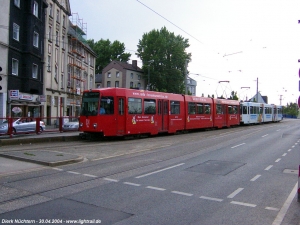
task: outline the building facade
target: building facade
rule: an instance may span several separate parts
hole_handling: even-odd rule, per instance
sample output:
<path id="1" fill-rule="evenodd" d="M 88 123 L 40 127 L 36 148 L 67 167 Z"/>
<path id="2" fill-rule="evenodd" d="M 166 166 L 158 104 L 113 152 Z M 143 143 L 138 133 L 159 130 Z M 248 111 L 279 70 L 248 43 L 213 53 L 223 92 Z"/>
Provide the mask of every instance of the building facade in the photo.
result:
<path id="1" fill-rule="evenodd" d="M 95 72 L 94 68 L 95 62 L 95 54 L 86 43 L 86 31 L 84 28 L 84 24 L 77 14 L 72 14 L 71 11 L 69 0 L 47 0 L 49 6 L 47 11 L 46 18 L 45 61 L 46 65 L 44 69 L 45 77 L 44 93 L 45 91 L 44 117 L 46 117 L 47 125 L 52 125 L 57 119 L 57 117 L 66 116 L 79 116 L 81 100 L 81 94 L 84 89 L 94 88 L 94 80 Z"/>
<path id="2" fill-rule="evenodd" d="M 4 74 L 2 78 L 3 83 L 1 93 L 1 100 L 6 109 L 2 108 L 1 112 L 3 116 L 21 117 L 19 116 L 37 117 L 41 116 L 42 110 L 42 104 L 40 101 L 41 96 L 43 96 L 43 81 L 44 76 L 43 72 L 44 60 L 45 11 L 47 7 L 47 3 L 43 0 L 27 0 L 29 1 L 13 0 L 9 1 L 5 0 L 4 3 L 6 10 L 9 3 L 9 11 L 1 12 L 1 16 L 4 20 L 1 19 L 6 25 L 8 21 L 8 31 L 1 32 L 1 40 L 8 41 L 8 50 L 4 48 L 5 44 L 1 46 L 1 57 L 6 57 L 4 68 Z M 3 10 L 3 6 L 1 1 L 1 10 Z M 2 50 L 5 53 L 2 55 Z"/>
<path id="3" fill-rule="evenodd" d="M 108 64 L 102 71 L 102 87 L 113 87 L 128 88 L 132 88 L 144 90 L 146 89 L 145 81 L 143 78 L 143 73 L 142 69 L 137 66 L 137 60 L 132 60 L 132 64 L 129 64 L 126 62 L 113 61 Z"/>

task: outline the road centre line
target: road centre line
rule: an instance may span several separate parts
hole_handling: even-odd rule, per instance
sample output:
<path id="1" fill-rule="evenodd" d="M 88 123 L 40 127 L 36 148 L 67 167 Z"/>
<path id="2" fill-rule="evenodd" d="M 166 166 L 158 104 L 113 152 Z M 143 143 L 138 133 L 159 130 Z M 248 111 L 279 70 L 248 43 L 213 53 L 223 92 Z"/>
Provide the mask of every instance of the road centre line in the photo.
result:
<path id="1" fill-rule="evenodd" d="M 122 182 L 125 184 L 133 186 L 140 186 L 142 185 L 134 183 L 128 182 Z"/>
<path id="2" fill-rule="evenodd" d="M 265 137 L 269 135 L 267 134 L 265 135 L 261 136 L 264 137 Z"/>
<path id="3" fill-rule="evenodd" d="M 289 152 L 293 149 L 289 149 L 288 152 Z"/>
<path id="4" fill-rule="evenodd" d="M 103 178 L 104 180 L 114 182 L 119 182 L 119 180 L 108 178 Z"/>
<path id="5" fill-rule="evenodd" d="M 227 198 L 233 198 L 245 188 L 238 188 L 238 189 L 234 191 L 234 192 L 227 196 Z"/>
<path id="6" fill-rule="evenodd" d="M 287 153 L 285 153 L 282 155 L 283 157 L 287 155 Z"/>
<path id="7" fill-rule="evenodd" d="M 246 143 L 243 143 L 232 147 L 231 146 L 232 149 L 243 145 Z"/>
<path id="8" fill-rule="evenodd" d="M 271 207 L 267 207 L 264 209 L 275 211 L 280 211 L 278 210 L 280 209 Z"/>
<path id="9" fill-rule="evenodd" d="M 252 207 L 256 207 L 256 205 L 254 204 L 240 202 L 234 201 L 229 202 L 232 204 L 233 204 L 245 206 Z"/>
<path id="10" fill-rule="evenodd" d="M 73 174 L 77 174 L 78 175 L 82 173 L 71 171 L 66 171 L 69 173 Z"/>
<path id="11" fill-rule="evenodd" d="M 290 206 L 290 205 L 294 198 L 297 192 L 298 186 L 298 182 L 297 182 L 290 194 L 283 205 L 283 206 L 280 210 L 272 224 L 273 225 L 280 225 L 282 222 Z"/>
<path id="12" fill-rule="evenodd" d="M 250 180 L 250 181 L 254 181 L 258 179 L 261 175 L 257 175 Z"/>
<path id="13" fill-rule="evenodd" d="M 204 196 L 200 196 L 201 199 L 209 200 L 213 201 L 222 202 L 223 200 L 224 199 L 214 198 Z"/>
<path id="14" fill-rule="evenodd" d="M 278 158 L 275 162 L 277 163 L 278 162 L 282 159 L 280 158 Z"/>
<path id="15" fill-rule="evenodd" d="M 89 174 L 83 174 L 83 176 L 92 177 L 93 178 L 97 178 L 97 176 Z"/>
<path id="16" fill-rule="evenodd" d="M 264 169 L 266 170 L 270 170 L 273 166 L 274 165 L 269 165 L 269 166 Z"/>
<path id="17" fill-rule="evenodd" d="M 155 187 L 151 186 L 147 186 L 146 188 L 160 191 L 164 191 L 167 189 Z"/>
<path id="18" fill-rule="evenodd" d="M 165 171 L 166 170 L 167 170 L 177 167 L 184 165 L 186 163 L 182 163 L 180 164 L 179 164 L 169 167 L 156 171 L 150 173 L 135 177 L 135 178 L 139 178 L 137 179 L 141 178 L 154 174 Z"/>
<path id="19" fill-rule="evenodd" d="M 182 192 L 175 191 L 171 191 L 171 193 L 182 195 L 187 196 L 193 196 L 193 194 Z"/>
<path id="20" fill-rule="evenodd" d="M 52 168 L 53 170 L 62 171 L 63 171 L 63 169 L 57 168 Z"/>

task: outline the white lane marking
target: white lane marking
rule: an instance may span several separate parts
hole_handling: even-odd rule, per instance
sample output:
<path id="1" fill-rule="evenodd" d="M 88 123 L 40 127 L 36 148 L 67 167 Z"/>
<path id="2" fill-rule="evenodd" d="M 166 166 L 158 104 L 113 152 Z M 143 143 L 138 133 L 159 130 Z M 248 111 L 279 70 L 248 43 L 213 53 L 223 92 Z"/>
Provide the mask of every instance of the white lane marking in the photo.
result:
<path id="1" fill-rule="evenodd" d="M 122 182 L 125 184 L 133 186 L 140 186 L 142 185 L 134 183 L 128 182 Z"/>
<path id="2" fill-rule="evenodd" d="M 275 131 L 281 131 L 279 130 L 281 129 L 277 130 Z"/>
<path id="3" fill-rule="evenodd" d="M 160 191 L 164 191 L 167 189 L 155 187 L 151 186 L 147 186 L 146 188 Z"/>
<path id="4" fill-rule="evenodd" d="M 297 145 L 299 143 L 297 142 L 294 144 Z"/>
<path id="5" fill-rule="evenodd" d="M 232 147 L 230 148 L 234 148 L 244 145 L 246 143 L 242 143 L 240 144 Z"/>
<path id="6" fill-rule="evenodd" d="M 69 173 L 74 174 L 78 174 L 76 175 L 80 174 L 82 174 L 77 172 L 71 171 L 66 171 Z"/>
<path id="7" fill-rule="evenodd" d="M 114 182 L 120 182 L 118 180 L 109 178 L 104 178 L 104 180 Z"/>
<path id="8" fill-rule="evenodd" d="M 265 135 L 261 136 L 264 137 L 265 137 L 269 135 L 267 134 Z"/>
<path id="9" fill-rule="evenodd" d="M 296 146 L 294 145 L 291 147 L 294 148 Z"/>
<path id="10" fill-rule="evenodd" d="M 266 168 L 264 169 L 266 170 L 270 170 L 273 166 L 274 165 L 270 165 Z"/>
<path id="11" fill-rule="evenodd" d="M 245 188 L 238 188 L 238 189 L 234 191 L 234 192 L 227 196 L 227 198 L 233 198 L 240 192 Z"/>
<path id="12" fill-rule="evenodd" d="M 63 171 L 63 169 L 57 168 L 51 168 L 54 170 Z"/>
<path id="13" fill-rule="evenodd" d="M 283 157 L 287 155 L 287 153 L 285 153 L 282 155 Z"/>
<path id="14" fill-rule="evenodd" d="M 203 196 L 202 196 L 199 198 L 213 201 L 222 202 L 223 200 L 224 199 L 215 198 Z"/>
<path id="15" fill-rule="evenodd" d="M 233 204 L 245 206 L 252 207 L 256 207 L 256 205 L 254 204 L 240 202 L 234 201 L 229 202 L 232 204 Z"/>
<path id="16" fill-rule="evenodd" d="M 261 175 L 257 175 L 250 180 L 250 181 L 254 181 L 258 179 Z"/>
<path id="17" fill-rule="evenodd" d="M 278 210 L 280 209 L 271 207 L 267 207 L 264 209 L 275 211 L 280 211 Z"/>
<path id="18" fill-rule="evenodd" d="M 288 152 L 289 152 L 293 149 L 289 149 Z"/>
<path id="19" fill-rule="evenodd" d="M 177 167 L 184 165 L 186 163 L 182 163 L 180 164 L 179 164 L 169 167 L 156 171 L 150 173 L 135 177 L 136 178 L 141 178 L 154 174 L 167 170 Z"/>
<path id="20" fill-rule="evenodd" d="M 171 191 L 171 193 L 182 195 L 187 196 L 193 196 L 193 194 L 182 192 L 175 191 Z"/>
<path id="21" fill-rule="evenodd" d="M 278 158 L 275 162 L 277 163 L 278 162 L 282 159 L 280 158 Z"/>
<path id="22" fill-rule="evenodd" d="M 97 176 L 89 174 L 83 174 L 83 176 L 91 177 L 96 178 Z"/>
<path id="23" fill-rule="evenodd" d="M 289 208 L 291 203 L 297 192 L 298 186 L 298 182 L 297 182 L 292 191 L 286 200 L 276 217 L 272 224 L 273 225 L 280 225 L 282 222 L 287 212 L 288 208 Z"/>

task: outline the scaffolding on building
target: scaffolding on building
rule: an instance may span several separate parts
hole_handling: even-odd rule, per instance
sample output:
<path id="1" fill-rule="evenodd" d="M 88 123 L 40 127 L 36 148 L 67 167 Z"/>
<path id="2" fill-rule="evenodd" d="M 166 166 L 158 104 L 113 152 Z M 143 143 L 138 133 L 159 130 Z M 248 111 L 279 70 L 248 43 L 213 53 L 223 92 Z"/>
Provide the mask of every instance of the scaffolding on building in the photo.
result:
<path id="1" fill-rule="evenodd" d="M 71 49 L 70 51 L 74 57 L 72 59 L 69 63 L 69 65 L 71 68 L 71 75 L 70 77 L 71 79 L 68 84 L 69 88 L 69 92 L 72 92 L 73 100 L 69 103 L 73 105 L 78 105 L 78 98 L 75 97 L 82 94 L 81 88 L 86 81 L 83 77 L 83 74 L 82 74 L 85 69 L 83 66 L 83 61 L 85 57 L 84 52 L 84 47 L 86 43 L 87 27 L 87 23 L 83 23 L 83 19 L 80 19 L 78 13 L 72 13 L 72 15 L 70 18 L 70 27 L 69 31 L 71 44 Z"/>

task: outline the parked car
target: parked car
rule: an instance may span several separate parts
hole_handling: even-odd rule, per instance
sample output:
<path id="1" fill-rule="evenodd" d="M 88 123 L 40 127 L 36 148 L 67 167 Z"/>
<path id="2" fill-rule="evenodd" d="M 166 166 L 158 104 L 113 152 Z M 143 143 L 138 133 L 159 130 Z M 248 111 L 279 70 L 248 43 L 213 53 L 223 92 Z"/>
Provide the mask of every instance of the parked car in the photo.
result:
<path id="1" fill-rule="evenodd" d="M 13 134 L 20 133 L 35 132 L 36 130 L 36 120 L 33 118 L 20 118 L 16 120 L 15 120 L 12 125 L 13 126 L 12 131 Z M 8 132 L 8 121 L 6 120 L 1 123 L 0 125 L 0 134 L 7 134 Z M 43 121 L 40 121 L 40 132 L 43 132 L 46 128 L 46 127 Z"/>
<path id="2" fill-rule="evenodd" d="M 71 118 L 69 121 L 69 122 L 64 123 L 62 127 L 63 131 L 78 131 L 79 129 L 79 122 L 78 118 Z"/>

